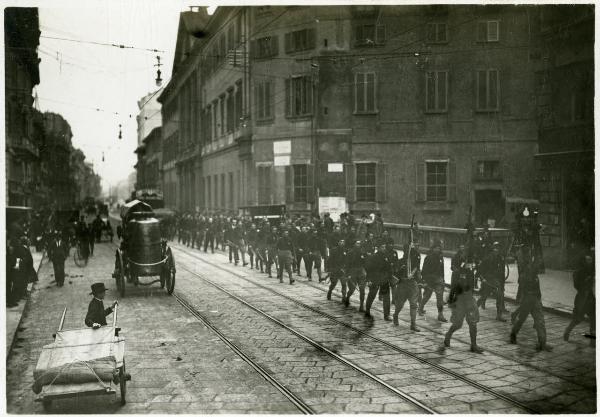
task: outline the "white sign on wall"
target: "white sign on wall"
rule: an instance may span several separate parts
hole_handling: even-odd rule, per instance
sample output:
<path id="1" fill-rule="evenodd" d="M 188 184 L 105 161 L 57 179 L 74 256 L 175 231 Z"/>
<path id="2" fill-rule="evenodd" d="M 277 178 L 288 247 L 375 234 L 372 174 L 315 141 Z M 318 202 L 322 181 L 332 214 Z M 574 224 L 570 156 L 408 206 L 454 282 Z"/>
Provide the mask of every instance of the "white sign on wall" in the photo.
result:
<path id="1" fill-rule="evenodd" d="M 344 167 L 343 163 L 328 163 L 328 172 L 344 172 Z"/>
<path id="2" fill-rule="evenodd" d="M 346 197 L 319 197 L 319 213 L 329 213 L 332 219 L 336 222 L 340 220 L 340 216 L 342 213 L 347 212 L 347 204 Z"/>
<path id="3" fill-rule="evenodd" d="M 275 155 L 274 158 L 274 166 L 289 166 L 291 163 L 291 156 L 289 155 Z"/>
<path id="4" fill-rule="evenodd" d="M 274 166 L 289 166 L 291 163 L 291 140 L 285 141 L 277 141 L 273 142 Z"/>

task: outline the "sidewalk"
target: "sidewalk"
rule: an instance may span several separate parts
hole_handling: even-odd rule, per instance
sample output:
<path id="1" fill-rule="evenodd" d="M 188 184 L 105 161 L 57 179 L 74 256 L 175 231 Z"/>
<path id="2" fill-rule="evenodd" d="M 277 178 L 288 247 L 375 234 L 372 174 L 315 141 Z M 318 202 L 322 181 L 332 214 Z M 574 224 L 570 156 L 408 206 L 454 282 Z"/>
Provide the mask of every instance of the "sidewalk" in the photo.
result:
<path id="1" fill-rule="evenodd" d="M 10 308 L 6 307 L 5 309 L 6 313 L 6 357 L 8 358 L 12 347 L 17 337 L 17 332 L 25 309 L 29 301 L 29 297 L 27 299 L 18 303 L 18 306 Z M 44 252 L 36 252 L 34 247 L 30 248 L 33 259 L 33 263 L 38 273 L 41 267 L 43 259 L 49 260 L 47 258 L 43 258 Z M 29 295 L 34 287 L 37 283 L 29 283 L 27 291 Z"/>
<path id="2" fill-rule="evenodd" d="M 573 285 L 572 272 L 568 271 L 546 269 L 545 273 L 539 275 L 542 298 L 542 303 L 545 308 L 553 310 L 560 314 L 572 314 L 574 300 L 576 291 Z M 505 285 L 505 298 L 511 301 L 515 300 L 518 287 L 518 277 L 517 268 L 516 263 L 509 266 L 509 275 Z M 444 275 L 446 284 L 449 285 L 451 278 L 451 257 L 444 257 L 444 261 L 445 271 Z M 487 303 L 491 305 L 495 302 L 491 299 Z M 398 251 L 400 256 L 402 256 L 403 251 Z M 426 255 L 422 254 L 422 260 Z"/>

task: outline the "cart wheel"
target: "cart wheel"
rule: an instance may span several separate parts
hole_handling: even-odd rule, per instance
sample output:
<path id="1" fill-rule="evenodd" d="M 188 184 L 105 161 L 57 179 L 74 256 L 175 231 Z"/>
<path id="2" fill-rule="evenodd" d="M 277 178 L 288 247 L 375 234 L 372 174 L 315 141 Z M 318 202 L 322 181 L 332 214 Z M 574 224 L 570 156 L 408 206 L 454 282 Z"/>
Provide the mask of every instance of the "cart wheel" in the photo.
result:
<path id="1" fill-rule="evenodd" d="M 48 399 L 44 399 L 42 402 L 43 410 L 49 413 L 51 411 L 52 401 Z"/>
<path id="2" fill-rule="evenodd" d="M 175 277 L 176 273 L 174 257 L 170 248 L 168 248 L 167 251 L 166 269 L 165 274 L 165 283 L 167 292 L 170 296 L 173 293 L 175 285 Z"/>
<path id="3" fill-rule="evenodd" d="M 506 263 L 505 264 L 505 281 L 507 280 L 510 274 L 510 270 L 508 262 Z"/>
<path id="4" fill-rule="evenodd" d="M 116 279 L 117 289 L 119 290 L 121 297 L 125 297 L 125 283 L 124 270 L 125 268 L 121 252 L 117 249 L 117 274 Z"/>
<path id="5" fill-rule="evenodd" d="M 119 370 L 119 380 L 120 388 L 121 398 L 120 402 L 122 406 L 126 404 L 126 377 L 125 360 L 122 367 Z"/>
<path id="6" fill-rule="evenodd" d="M 78 267 L 84 267 L 88 264 L 88 259 L 83 257 L 81 251 L 81 246 L 78 244 L 76 247 L 76 249 L 73 254 L 74 262 Z"/>

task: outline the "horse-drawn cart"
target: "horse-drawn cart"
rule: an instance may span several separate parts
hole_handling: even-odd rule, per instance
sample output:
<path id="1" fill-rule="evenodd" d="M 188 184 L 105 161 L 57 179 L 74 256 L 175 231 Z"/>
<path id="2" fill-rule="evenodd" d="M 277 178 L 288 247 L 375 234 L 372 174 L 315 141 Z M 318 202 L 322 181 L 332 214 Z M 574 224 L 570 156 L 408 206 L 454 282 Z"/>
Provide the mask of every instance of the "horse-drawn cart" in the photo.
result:
<path id="1" fill-rule="evenodd" d="M 114 276 L 121 296 L 125 297 L 125 281 L 138 285 L 150 285 L 156 282 L 160 282 L 162 288 L 166 288 L 167 294 L 172 294 L 175 284 L 175 261 L 170 247 L 168 247 L 166 239 L 161 237 L 160 223 L 153 211 L 151 206 L 138 200 L 133 200 L 122 207 L 120 212 L 123 230 L 123 236 L 120 248 L 116 250 L 115 269 Z M 151 282 L 141 281 L 140 277 L 159 277 Z"/>
<path id="2" fill-rule="evenodd" d="M 120 328 L 116 327 L 117 315 L 117 308 L 115 307 L 112 326 L 103 326 L 97 329 L 88 328 L 69 330 L 62 330 L 67 309 L 64 309 L 54 342 L 43 347 L 34 372 L 34 379 L 33 390 L 37 395 L 35 401 L 42 402 L 45 410 L 49 410 L 53 400 L 84 396 L 117 394 L 117 384 L 120 392 L 120 401 L 123 406 L 126 401 L 126 382 L 131 377 L 126 373 L 124 356 L 125 348 L 125 339 L 119 336 Z"/>

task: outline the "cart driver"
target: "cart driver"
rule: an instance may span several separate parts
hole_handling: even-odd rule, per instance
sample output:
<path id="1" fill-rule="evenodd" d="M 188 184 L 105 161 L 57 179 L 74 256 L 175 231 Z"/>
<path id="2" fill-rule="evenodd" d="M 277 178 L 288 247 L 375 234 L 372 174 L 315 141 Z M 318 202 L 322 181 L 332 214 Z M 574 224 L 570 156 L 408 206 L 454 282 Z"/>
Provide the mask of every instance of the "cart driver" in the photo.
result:
<path id="1" fill-rule="evenodd" d="M 106 324 L 107 326 L 106 317 L 113 312 L 115 307 L 119 303 L 115 300 L 110 308 L 104 308 L 103 300 L 105 296 L 106 289 L 104 283 L 95 283 L 90 286 L 92 291 L 89 295 L 93 295 L 93 298 L 89 304 L 88 311 L 84 321 L 87 326 L 96 329 Z"/>

